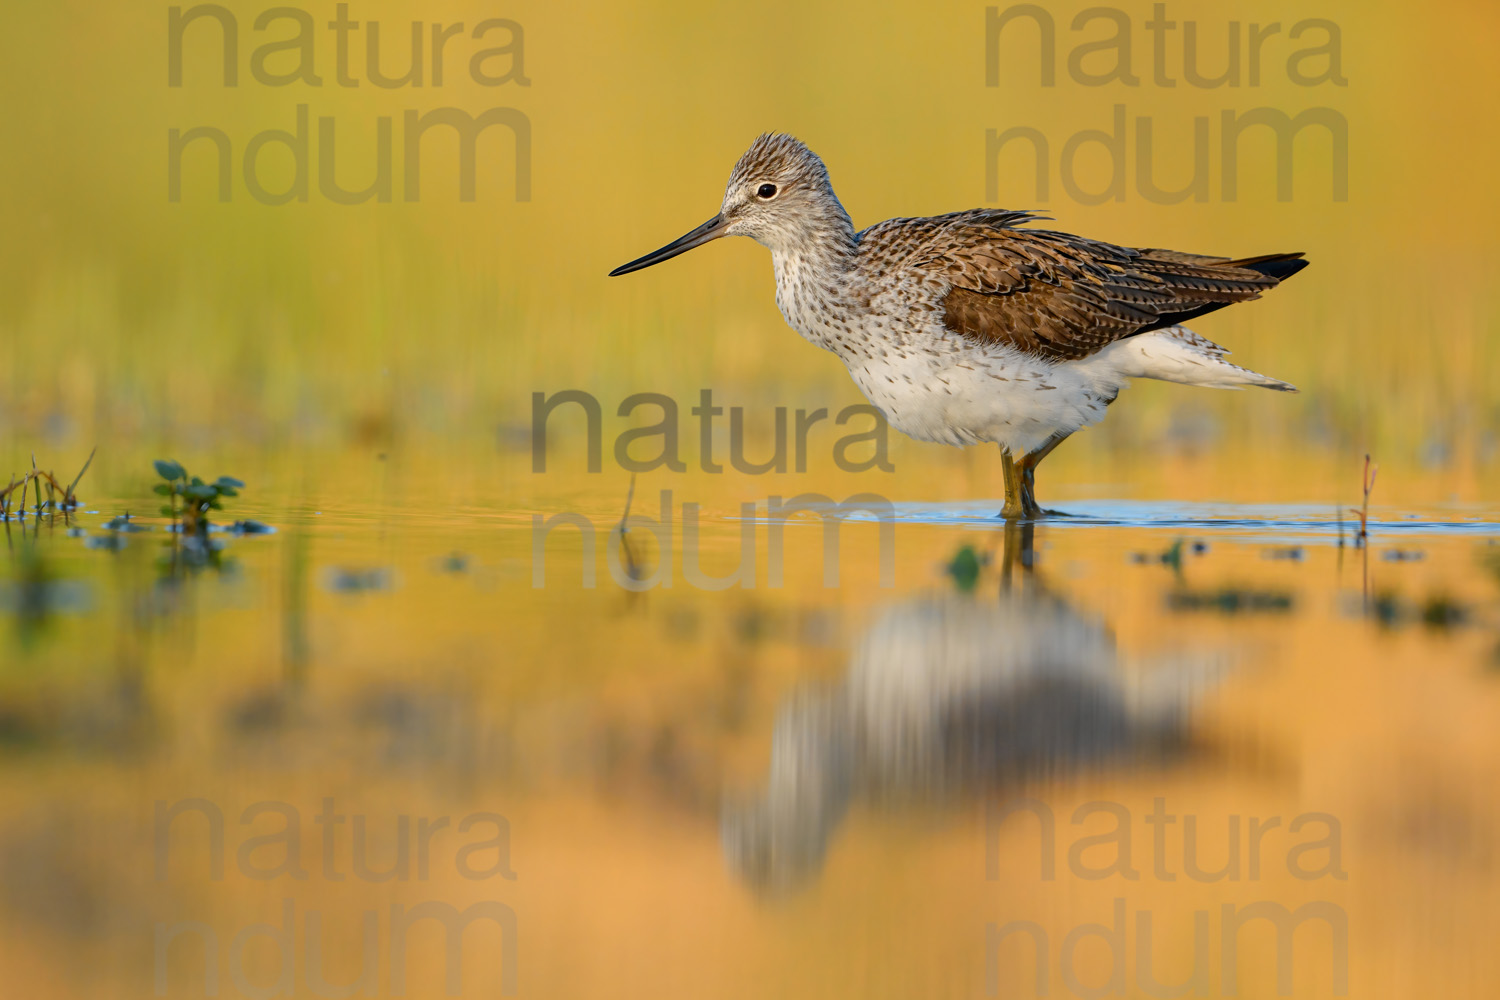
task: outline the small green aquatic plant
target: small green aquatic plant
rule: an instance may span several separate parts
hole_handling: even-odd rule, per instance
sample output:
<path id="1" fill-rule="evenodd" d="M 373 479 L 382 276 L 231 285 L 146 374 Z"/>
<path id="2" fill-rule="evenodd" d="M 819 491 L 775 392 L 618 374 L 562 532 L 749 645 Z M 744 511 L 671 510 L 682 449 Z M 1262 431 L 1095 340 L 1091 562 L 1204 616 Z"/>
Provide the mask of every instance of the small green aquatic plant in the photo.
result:
<path id="1" fill-rule="evenodd" d="M 196 476 L 190 476 L 184 467 L 175 461 L 157 460 L 154 464 L 155 470 L 164 481 L 154 487 L 155 492 L 169 498 L 169 502 L 161 507 L 161 514 L 172 518 L 175 527 L 180 524 L 180 532 L 202 538 L 206 537 L 210 527 L 209 512 L 222 509 L 222 499 L 236 496 L 245 483 L 230 476 L 220 476 L 216 481 L 209 483 Z"/>
<path id="2" fill-rule="evenodd" d="M 1131 560 L 1138 564 L 1148 564 L 1157 563 L 1172 569 L 1180 574 L 1183 568 L 1185 555 L 1189 553 L 1196 556 L 1201 556 L 1207 553 L 1209 549 L 1207 543 L 1200 541 L 1189 542 L 1182 538 L 1176 538 L 1169 547 L 1159 553 L 1151 554 L 1143 552 L 1132 553 Z"/>
<path id="3" fill-rule="evenodd" d="M 989 561 L 988 553 L 981 553 L 970 544 L 962 545 L 944 568 L 945 572 L 953 579 L 955 587 L 962 593 L 970 593 L 975 590 L 985 567 Z"/>

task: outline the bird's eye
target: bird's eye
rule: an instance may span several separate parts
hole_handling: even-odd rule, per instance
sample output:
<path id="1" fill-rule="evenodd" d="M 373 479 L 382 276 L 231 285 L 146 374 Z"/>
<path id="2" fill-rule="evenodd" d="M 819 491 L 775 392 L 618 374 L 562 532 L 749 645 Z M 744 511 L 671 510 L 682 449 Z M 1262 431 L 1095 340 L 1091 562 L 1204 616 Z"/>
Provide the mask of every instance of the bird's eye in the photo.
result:
<path id="1" fill-rule="evenodd" d="M 761 185 L 757 191 L 757 196 L 764 200 L 768 200 L 774 197 L 777 193 L 777 187 L 773 184 L 767 183 Z"/>

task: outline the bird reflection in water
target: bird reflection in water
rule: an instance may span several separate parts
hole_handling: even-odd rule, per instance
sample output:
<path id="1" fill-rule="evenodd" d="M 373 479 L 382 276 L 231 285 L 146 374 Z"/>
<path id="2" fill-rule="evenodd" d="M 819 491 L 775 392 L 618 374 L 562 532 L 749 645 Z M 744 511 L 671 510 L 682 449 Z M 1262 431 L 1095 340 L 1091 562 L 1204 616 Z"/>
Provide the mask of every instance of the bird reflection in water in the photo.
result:
<path id="1" fill-rule="evenodd" d="M 1161 763 L 1185 751 L 1188 714 L 1198 695 L 1225 672 L 1227 654 L 1206 652 L 1138 658 L 1121 655 L 1108 628 L 1046 590 L 1038 577 L 1031 524 L 1010 524 L 1005 531 L 998 594 L 939 592 L 888 606 L 859 640 L 844 680 L 831 689 L 799 691 L 782 704 L 775 723 L 768 780 L 759 794 L 726 802 L 722 815 L 723 844 L 730 867 L 755 890 L 773 895 L 795 890 L 817 878 L 837 828 L 853 804 L 890 808 L 929 806 L 967 795 L 984 795 L 1090 771 Z"/>

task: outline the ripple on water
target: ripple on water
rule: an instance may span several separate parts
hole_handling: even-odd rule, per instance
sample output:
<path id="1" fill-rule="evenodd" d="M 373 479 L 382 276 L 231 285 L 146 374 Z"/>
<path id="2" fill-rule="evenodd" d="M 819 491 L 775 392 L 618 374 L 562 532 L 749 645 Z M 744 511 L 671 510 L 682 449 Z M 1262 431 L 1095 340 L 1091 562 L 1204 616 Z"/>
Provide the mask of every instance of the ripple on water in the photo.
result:
<path id="1" fill-rule="evenodd" d="M 1254 535 L 1257 541 L 1337 545 L 1341 537 L 1351 540 L 1358 522 L 1348 512 L 1341 523 L 1328 505 L 1198 503 L 1119 500 L 1081 500 L 1060 503 L 1064 516 L 1048 517 L 1044 523 L 1050 528 L 1114 527 L 1206 530 Z M 1372 536 L 1411 538 L 1425 535 L 1500 536 L 1500 512 L 1489 508 L 1449 506 L 1418 512 L 1388 508 L 1372 508 L 1368 525 Z M 942 503 L 900 502 L 892 504 L 897 523 L 978 527 L 1003 524 L 997 516 L 1000 500 Z M 877 520 L 876 515 L 869 510 L 850 510 L 846 518 L 855 521 Z M 771 520 L 762 512 L 759 520 Z"/>

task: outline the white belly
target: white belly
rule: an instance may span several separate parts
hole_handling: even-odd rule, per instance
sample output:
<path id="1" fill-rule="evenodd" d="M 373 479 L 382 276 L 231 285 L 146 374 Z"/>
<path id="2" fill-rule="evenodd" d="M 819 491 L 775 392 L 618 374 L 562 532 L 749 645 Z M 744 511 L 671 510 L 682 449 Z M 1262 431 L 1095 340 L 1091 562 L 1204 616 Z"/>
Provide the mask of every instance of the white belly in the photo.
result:
<path id="1" fill-rule="evenodd" d="M 1102 419 L 1106 407 L 1123 384 L 1124 378 L 1100 378 L 1098 371 L 1074 364 L 1054 365 L 1003 347 L 965 347 L 940 353 L 887 351 L 884 356 L 844 358 L 851 375 L 869 400 L 882 411 L 892 426 L 918 440 L 957 445 L 993 442 L 1019 454 L 1041 446 L 1056 433 L 1069 433 Z"/>
<path id="2" fill-rule="evenodd" d="M 1065 435 L 1102 420 L 1107 407 L 1132 378 L 1149 378 L 1205 387 L 1239 389 L 1249 385 L 1294 392 L 1292 385 L 1227 362 L 1224 348 L 1182 327 L 1170 327 L 1121 340 L 1082 360 L 1053 363 L 997 345 L 982 345 L 946 334 L 929 335 L 915 348 L 912 337 L 888 340 L 872 349 L 872 337 L 855 350 L 837 350 L 858 386 L 894 427 L 917 440 L 958 445 L 993 442 L 1020 455 L 1038 448 L 1055 435 Z"/>

